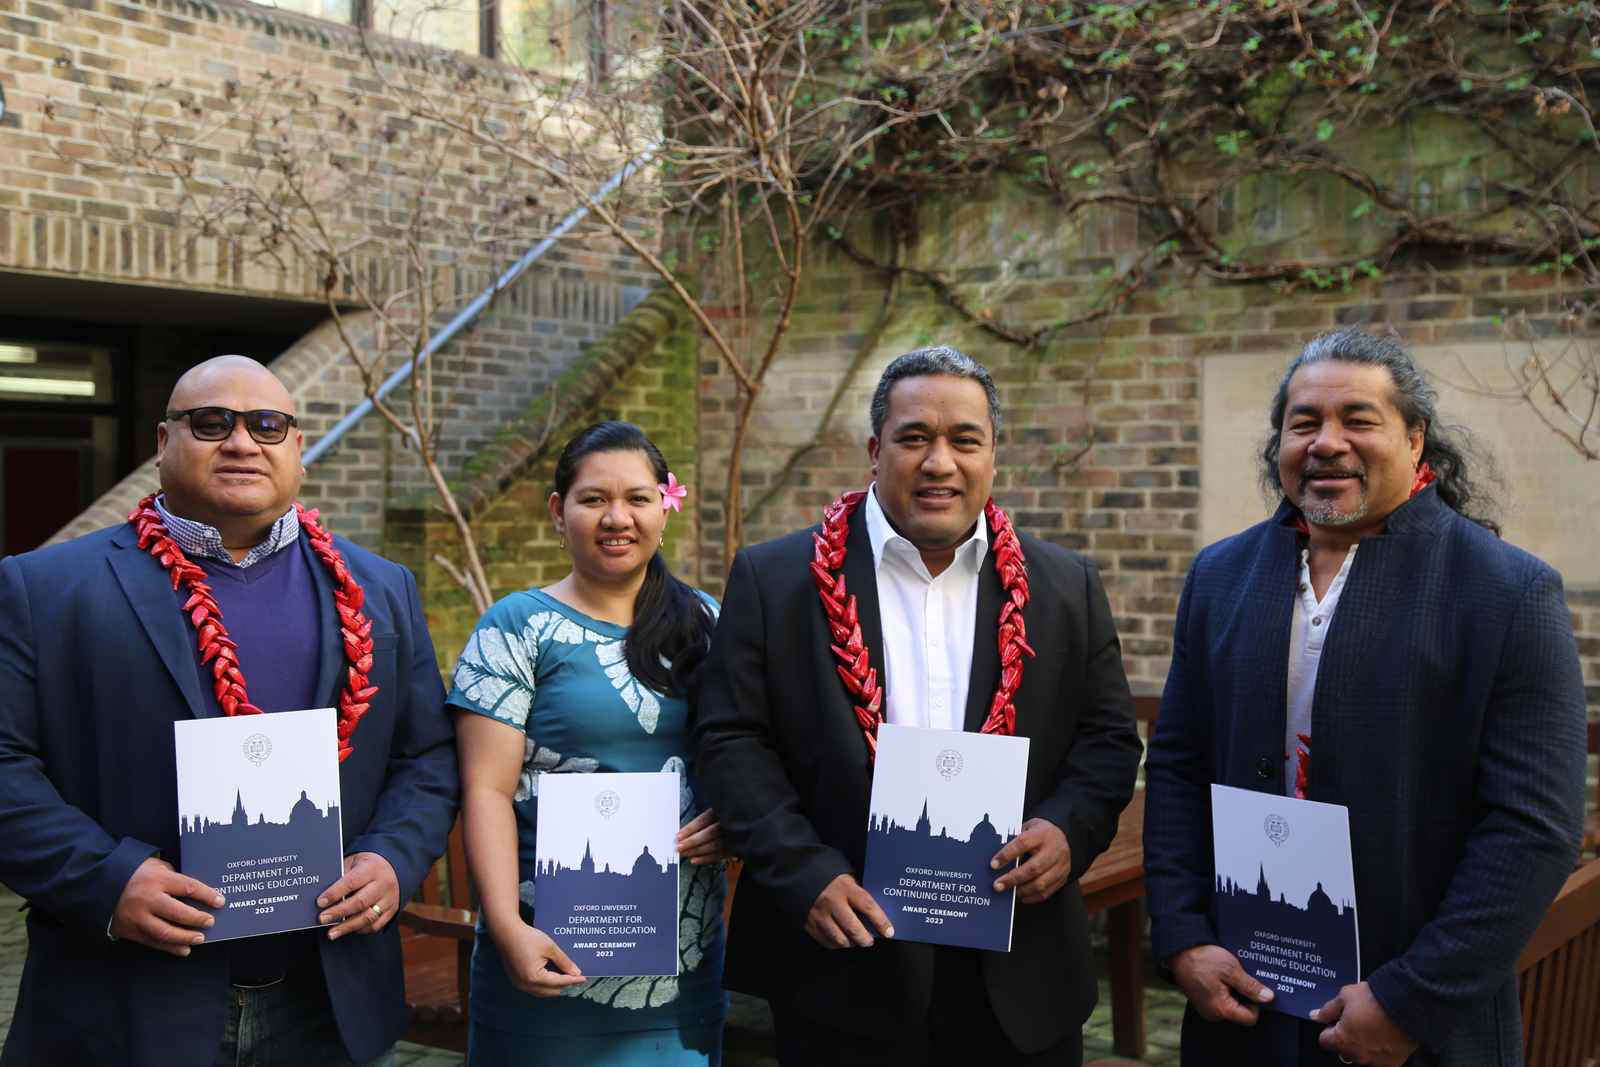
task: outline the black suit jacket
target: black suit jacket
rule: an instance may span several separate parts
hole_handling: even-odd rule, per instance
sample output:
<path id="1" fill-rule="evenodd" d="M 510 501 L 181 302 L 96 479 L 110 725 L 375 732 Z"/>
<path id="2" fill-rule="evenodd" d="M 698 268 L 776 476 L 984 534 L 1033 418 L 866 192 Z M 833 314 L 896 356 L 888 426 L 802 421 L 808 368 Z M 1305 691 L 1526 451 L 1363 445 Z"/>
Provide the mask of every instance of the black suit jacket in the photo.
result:
<path id="1" fill-rule="evenodd" d="M 1414 1063 L 1504 1067 L 1522 1062 L 1514 963 L 1573 864 L 1583 813 L 1585 697 L 1561 579 L 1551 568 L 1448 509 L 1431 487 L 1393 512 L 1383 534 L 1361 541 L 1327 637 L 1314 691 L 1309 799 L 1349 807 L 1363 976 L 1392 1019 L 1423 1045 Z M 1210 909 L 1214 878 L 1209 783 L 1283 793 L 1287 668 L 1299 546 L 1286 504 L 1275 517 L 1203 551 L 1192 566 L 1179 609 L 1172 666 L 1148 760 L 1145 856 L 1154 953 L 1163 961 L 1190 945 L 1215 942 Z M 1255 1028 L 1204 1023 L 1190 1010 L 1183 1033 L 1183 1063 L 1235 1067 L 1338 1064 L 1314 1042 L 1319 1027 L 1269 1012 Z"/>
<path id="2" fill-rule="evenodd" d="M 728 849 L 745 861 L 730 924 L 727 983 L 847 1030 L 924 1029 L 932 981 L 932 947 L 881 939 L 870 949 L 825 950 L 804 933 L 804 919 L 818 894 L 840 873 L 861 877 L 872 775 L 865 742 L 829 651 L 829 636 L 808 565 L 814 552 L 810 530 L 740 551 L 735 560 L 702 682 L 695 727 L 701 783 L 719 816 Z M 1094 1005 L 1096 985 L 1088 954 L 1085 911 L 1075 882 L 1114 837 L 1118 815 L 1130 798 L 1141 752 L 1112 616 L 1095 567 L 1067 550 L 1022 535 L 1032 595 L 1025 612 L 1029 641 L 1039 654 L 1027 662 L 1016 700 L 1018 733 L 1031 739 L 1024 815 L 1048 819 L 1064 831 L 1072 851 L 1071 883 L 1043 904 L 1017 904 L 1011 953 L 978 953 L 995 1014 L 1011 1039 L 1023 1052 L 1044 1049 L 1079 1027 Z M 987 562 L 980 580 L 965 729 L 979 730 L 998 679 L 997 625 L 1003 587 Z M 888 688 L 872 554 L 861 511 L 852 517 L 845 573 L 874 666 Z"/>

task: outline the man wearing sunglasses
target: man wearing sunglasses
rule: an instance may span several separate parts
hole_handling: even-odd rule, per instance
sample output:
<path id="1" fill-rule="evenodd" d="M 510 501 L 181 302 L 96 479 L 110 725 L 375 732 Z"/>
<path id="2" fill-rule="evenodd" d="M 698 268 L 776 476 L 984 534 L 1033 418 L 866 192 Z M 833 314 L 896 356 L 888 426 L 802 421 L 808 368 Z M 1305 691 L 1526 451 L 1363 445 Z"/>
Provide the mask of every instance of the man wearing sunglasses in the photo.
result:
<path id="1" fill-rule="evenodd" d="M 238 409 L 210 404 L 182 409 L 176 406 L 191 399 L 230 399 L 241 404 L 249 402 L 251 374 L 243 373 L 229 376 L 233 388 L 197 390 L 180 380 L 165 420 L 157 426 L 157 465 L 161 469 L 163 496 L 157 502 L 171 514 L 213 527 L 235 563 L 244 560 L 256 547 L 268 545 L 274 525 L 281 520 L 288 526 L 303 470 L 300 464 L 301 436 L 294 415 L 274 408 Z M 273 401 L 280 407 L 294 406 L 287 392 L 268 371 L 266 377 L 278 387 L 261 395 L 283 394 Z"/>
<path id="2" fill-rule="evenodd" d="M 444 848 L 459 793 L 452 735 L 434 654 L 411 573 L 320 529 L 293 506 L 304 472 L 292 397 L 273 374 L 254 360 L 224 355 L 185 372 L 156 431 L 161 490 L 125 524 L 0 562 L 0 879 L 28 900 L 28 958 L 0 1065 L 175 1064 L 338 1065 L 388 1063 L 406 1018 L 396 914 Z M 186 605 L 194 594 L 178 553 L 203 571 L 250 703 L 267 713 L 339 704 L 353 672 L 377 690 L 350 732 L 340 765 L 345 874 L 318 898 L 324 929 L 205 944 L 219 892 L 173 870 L 179 855 L 172 722 L 223 714 L 238 696 L 213 682 L 215 656 Z M 352 660 L 345 632 L 352 603 L 370 623 L 370 645 Z"/>

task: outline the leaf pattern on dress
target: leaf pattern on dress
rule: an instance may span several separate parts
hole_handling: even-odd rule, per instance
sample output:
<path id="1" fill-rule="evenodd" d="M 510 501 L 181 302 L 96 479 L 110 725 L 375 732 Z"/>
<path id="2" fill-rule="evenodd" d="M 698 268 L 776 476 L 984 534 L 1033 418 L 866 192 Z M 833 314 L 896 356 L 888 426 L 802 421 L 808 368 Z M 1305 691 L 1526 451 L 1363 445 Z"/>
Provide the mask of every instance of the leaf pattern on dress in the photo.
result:
<path id="1" fill-rule="evenodd" d="M 687 879 L 680 878 L 679 935 L 680 971 L 689 971 L 698 968 L 715 945 L 721 933 L 721 915 L 722 895 L 718 890 L 723 883 L 724 875 L 721 865 L 691 866 L 679 870 L 687 872 Z M 678 773 L 680 785 L 680 826 L 686 825 L 699 814 L 685 762 L 681 757 L 672 756 L 663 764 L 662 771 Z"/>
<path id="2" fill-rule="evenodd" d="M 662 977 L 605 977 L 593 979 L 578 986 L 571 986 L 563 990 L 563 994 L 597 1002 L 618 1008 L 635 1010 L 668 1002 L 676 996 L 676 978 L 672 976 Z M 654 986 L 669 980 L 672 984 L 672 991 L 664 1000 L 653 998 Z"/>
<path id="3" fill-rule="evenodd" d="M 626 661 L 624 640 L 600 640 L 594 645 L 596 657 L 617 692 L 637 718 L 640 725 L 647 733 L 654 733 L 659 720 L 660 704 L 654 692 L 636 680 L 630 672 Z"/>
<path id="4" fill-rule="evenodd" d="M 471 633 L 453 674 L 453 684 L 474 704 L 496 718 L 521 728 L 525 728 L 533 700 L 540 643 L 546 640 L 578 645 L 586 639 L 586 629 L 555 612 L 544 611 L 531 614 L 515 631 L 486 623 Z"/>
<path id="5" fill-rule="evenodd" d="M 680 827 L 686 825 L 693 818 L 694 796 L 688 780 L 686 761 L 681 757 L 672 755 L 663 764 L 661 771 L 679 775 L 680 793 Z"/>
<path id="6" fill-rule="evenodd" d="M 723 877 L 721 868 L 716 864 L 689 868 L 690 874 L 680 895 L 679 932 L 680 970 L 693 970 L 699 967 L 717 941 L 721 920 L 721 897 L 715 890 L 717 881 Z"/>
<path id="7" fill-rule="evenodd" d="M 525 633 L 535 631 L 535 641 L 543 640 L 576 645 L 591 641 L 606 640 L 602 636 L 592 633 L 587 628 L 557 612 L 539 612 L 530 617 L 524 629 Z"/>
<path id="8" fill-rule="evenodd" d="M 563 990 L 563 995 L 594 1001 L 617 1008 L 637 1010 L 649 1007 L 660 1007 L 678 998 L 678 976 L 664 976 L 612 977 L 593 979 L 579 986 L 570 986 Z"/>
<path id="9" fill-rule="evenodd" d="M 522 803 L 538 796 L 538 776 L 543 773 L 588 773 L 596 771 L 599 765 L 596 759 L 589 757 L 565 757 L 551 749 L 537 744 L 531 737 L 525 737 L 523 765 L 513 799 Z"/>
<path id="10" fill-rule="evenodd" d="M 458 661 L 452 683 L 474 704 L 496 718 L 521 728 L 525 726 L 531 706 L 535 685 L 533 672 L 537 659 L 537 646 L 529 647 L 520 634 L 510 634 L 494 626 L 483 626 L 472 633 Z"/>

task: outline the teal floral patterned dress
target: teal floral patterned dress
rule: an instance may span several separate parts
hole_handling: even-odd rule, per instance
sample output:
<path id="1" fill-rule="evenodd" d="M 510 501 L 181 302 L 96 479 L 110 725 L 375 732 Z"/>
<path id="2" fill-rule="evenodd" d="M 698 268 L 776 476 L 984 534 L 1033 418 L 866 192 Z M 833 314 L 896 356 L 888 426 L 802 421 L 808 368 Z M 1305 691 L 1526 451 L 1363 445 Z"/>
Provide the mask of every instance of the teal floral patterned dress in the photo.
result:
<path id="1" fill-rule="evenodd" d="M 512 801 L 517 825 L 522 917 L 532 922 L 539 776 L 557 773 L 676 771 L 681 774 L 680 820 L 685 824 L 705 809 L 692 790 L 688 704 L 656 692 L 633 678 L 624 655 L 625 628 L 587 616 L 538 589 L 504 597 L 483 616 L 460 656 L 448 700 L 454 707 L 495 719 L 523 733 L 523 769 Z M 472 962 L 469 1062 L 475 1066 L 559 1061 L 564 1064 L 718 1064 L 726 999 L 722 989 L 724 879 L 716 866 L 683 865 L 680 879 L 679 976 L 591 979 L 556 998 L 538 998 L 518 991 L 508 980 L 492 939 L 480 921 Z"/>

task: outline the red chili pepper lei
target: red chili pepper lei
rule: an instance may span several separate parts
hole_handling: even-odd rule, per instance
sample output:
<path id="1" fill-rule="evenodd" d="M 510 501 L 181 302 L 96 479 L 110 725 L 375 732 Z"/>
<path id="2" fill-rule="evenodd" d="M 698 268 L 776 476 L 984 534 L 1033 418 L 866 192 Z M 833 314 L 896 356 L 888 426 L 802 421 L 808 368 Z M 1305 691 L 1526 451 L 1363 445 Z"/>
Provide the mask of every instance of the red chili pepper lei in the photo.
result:
<path id="1" fill-rule="evenodd" d="M 236 653 L 237 645 L 229 638 L 223 619 L 202 568 L 190 561 L 166 530 L 152 494 L 141 500 L 128 518 L 135 528 L 139 548 L 148 552 L 169 572 L 174 592 L 183 586 L 189 594 L 181 608 L 195 629 L 202 664 L 210 664 L 215 698 L 227 716 L 261 714 L 261 709 L 250 703 Z M 335 581 L 334 599 L 347 666 L 346 683 L 338 699 L 338 758 L 341 763 L 353 750 L 350 738 L 379 690 L 367 679 L 372 667 L 371 621 L 363 614 L 364 591 L 350 573 L 331 536 L 318 522 L 318 511 L 295 503 L 295 508 L 312 550 Z"/>
<path id="2" fill-rule="evenodd" d="M 853 702 L 854 713 L 864 735 L 870 759 L 875 759 L 878 726 L 883 720 L 883 692 L 859 626 L 856 596 L 848 593 L 842 569 L 847 552 L 848 519 L 866 497 L 866 491 L 857 490 L 842 495 L 825 509 L 822 530 L 814 535 L 815 552 L 810 567 L 832 638 L 831 648 L 837 672 Z M 1016 711 L 1013 699 L 1023 677 L 1023 657 L 1036 655 L 1027 642 L 1023 611 L 1029 598 L 1026 564 L 1018 539 L 1007 514 L 990 499 L 984 509 L 992 533 L 991 558 L 1007 595 L 999 614 L 998 647 L 1001 668 L 1000 679 L 980 732 L 1007 735 L 1015 734 Z"/>

